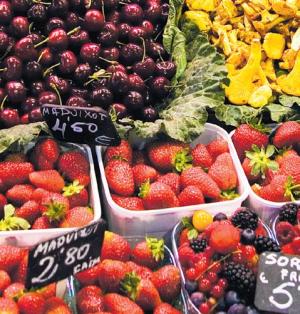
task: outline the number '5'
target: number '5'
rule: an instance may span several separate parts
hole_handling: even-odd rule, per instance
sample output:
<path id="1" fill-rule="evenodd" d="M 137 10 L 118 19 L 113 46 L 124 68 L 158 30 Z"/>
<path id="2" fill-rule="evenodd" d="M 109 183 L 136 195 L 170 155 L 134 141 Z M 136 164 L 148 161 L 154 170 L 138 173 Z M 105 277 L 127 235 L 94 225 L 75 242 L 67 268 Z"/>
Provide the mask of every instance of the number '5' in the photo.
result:
<path id="1" fill-rule="evenodd" d="M 41 274 L 37 277 L 32 278 L 32 284 L 42 283 L 53 277 L 56 273 L 58 269 L 59 265 L 58 264 L 54 265 L 55 259 L 53 256 L 48 256 L 40 260 L 39 265 L 40 266 L 44 266 L 46 263 L 46 267 Z M 50 272 L 51 268 L 53 270 Z"/>
<path id="2" fill-rule="evenodd" d="M 279 309 L 286 309 L 290 307 L 293 303 L 293 298 L 291 294 L 286 290 L 284 289 L 287 287 L 295 287 L 295 283 L 284 283 L 277 287 L 278 288 L 273 289 L 273 294 L 276 295 L 280 295 L 278 294 L 285 295 L 288 299 L 289 300 L 285 303 L 278 303 L 273 296 L 271 296 L 269 297 L 269 301 Z"/>

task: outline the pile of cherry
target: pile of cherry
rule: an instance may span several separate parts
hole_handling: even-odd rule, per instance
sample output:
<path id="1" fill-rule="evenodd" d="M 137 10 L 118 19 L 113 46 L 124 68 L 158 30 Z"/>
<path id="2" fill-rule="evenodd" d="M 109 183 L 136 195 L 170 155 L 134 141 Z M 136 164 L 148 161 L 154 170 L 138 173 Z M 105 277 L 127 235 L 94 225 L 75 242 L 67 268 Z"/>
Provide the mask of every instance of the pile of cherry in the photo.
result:
<path id="1" fill-rule="evenodd" d="M 156 105 L 169 94 L 170 82 L 176 71 L 174 63 L 168 60 L 168 56 L 161 42 L 163 30 L 168 16 L 169 5 L 162 0 L 137 0 L 133 1 L 99 0 L 52 0 L 38 1 L 16 0 L 0 0 L 0 128 L 6 128 L 22 123 L 34 122 L 42 120 L 40 107 L 44 104 L 53 104 L 75 106 L 98 106 L 111 112 L 118 119 L 130 116 L 147 121 L 154 121 L 158 115 Z"/>

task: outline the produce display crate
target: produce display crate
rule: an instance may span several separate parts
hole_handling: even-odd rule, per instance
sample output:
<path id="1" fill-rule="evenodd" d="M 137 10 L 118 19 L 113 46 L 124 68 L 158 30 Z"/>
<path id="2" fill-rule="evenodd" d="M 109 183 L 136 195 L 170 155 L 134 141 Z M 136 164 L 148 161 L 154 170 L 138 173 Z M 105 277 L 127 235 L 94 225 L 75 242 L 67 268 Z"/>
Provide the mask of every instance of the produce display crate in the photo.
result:
<path id="1" fill-rule="evenodd" d="M 122 235 L 131 236 L 135 236 L 149 234 L 157 236 L 162 236 L 171 229 L 182 217 L 191 215 L 193 211 L 201 209 L 206 210 L 213 215 L 221 211 L 225 212 L 229 215 L 240 206 L 247 197 L 249 193 L 249 184 L 247 184 L 247 179 L 238 160 L 238 157 L 230 137 L 225 130 L 215 125 L 207 123 L 203 132 L 191 145 L 192 147 L 200 143 L 207 144 L 219 136 L 227 141 L 234 166 L 238 176 L 239 185 L 238 186 L 238 192 L 240 196 L 235 199 L 221 202 L 173 208 L 154 210 L 148 210 L 136 212 L 125 209 L 117 205 L 112 199 L 111 195 L 105 175 L 103 156 L 106 148 L 97 146 L 96 149 L 102 181 L 102 196 L 107 219 L 111 230 Z M 135 148 L 142 149 L 146 144 L 146 140 L 134 137 L 128 140 Z M 155 139 L 149 139 L 147 142 L 153 141 Z"/>
<path id="2" fill-rule="evenodd" d="M 0 245 L 4 245 L 4 244 L 17 246 L 20 247 L 31 247 L 36 245 L 41 242 L 51 239 L 70 232 L 77 228 L 50 228 L 52 229 L 32 230 L 0 231 Z M 89 187 L 90 204 L 94 211 L 94 221 L 98 220 L 101 216 L 101 207 L 98 188 L 97 181 L 95 173 L 94 164 L 90 147 L 87 145 L 82 145 L 70 143 L 64 143 L 58 142 L 62 150 L 65 151 L 71 149 L 75 149 L 79 150 L 85 154 L 89 161 L 90 165 L 90 175 L 91 181 Z M 34 145 L 34 143 L 30 143 L 25 149 L 25 151 L 31 149 Z"/>

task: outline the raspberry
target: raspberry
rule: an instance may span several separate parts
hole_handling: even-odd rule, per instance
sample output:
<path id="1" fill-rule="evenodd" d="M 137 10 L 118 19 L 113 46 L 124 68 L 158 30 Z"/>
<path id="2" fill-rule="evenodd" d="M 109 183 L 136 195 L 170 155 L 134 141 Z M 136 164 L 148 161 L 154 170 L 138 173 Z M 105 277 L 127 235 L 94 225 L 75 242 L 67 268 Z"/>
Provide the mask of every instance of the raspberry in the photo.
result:
<path id="1" fill-rule="evenodd" d="M 275 229 L 278 241 L 282 244 L 286 244 L 292 241 L 292 240 L 296 235 L 293 225 L 286 221 L 279 221 L 281 222 L 277 223 Z"/>

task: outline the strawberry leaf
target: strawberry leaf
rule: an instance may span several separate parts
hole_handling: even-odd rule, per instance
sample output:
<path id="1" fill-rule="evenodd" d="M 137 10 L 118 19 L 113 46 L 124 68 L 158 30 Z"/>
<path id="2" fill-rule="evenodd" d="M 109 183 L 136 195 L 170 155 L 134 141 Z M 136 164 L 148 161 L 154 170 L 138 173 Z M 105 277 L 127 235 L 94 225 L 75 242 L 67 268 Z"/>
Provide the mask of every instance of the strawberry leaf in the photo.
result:
<path id="1" fill-rule="evenodd" d="M 80 181 L 76 180 L 74 182 L 69 185 L 64 187 L 63 190 L 63 196 L 68 197 L 73 196 L 71 195 L 79 194 L 84 188 L 84 186 L 79 184 L 79 182 Z"/>
<path id="2" fill-rule="evenodd" d="M 63 220 L 66 214 L 65 209 L 65 205 L 57 202 L 51 201 L 50 203 L 46 205 L 47 209 L 47 210 L 43 215 L 47 216 L 50 222 L 60 221 Z"/>
<path id="3" fill-rule="evenodd" d="M 23 219 L 24 218 L 16 217 L 14 216 L 15 210 L 14 206 L 10 204 L 4 206 L 4 219 L 0 220 L 0 231 L 4 231 L 21 230 L 26 230 L 30 228 L 30 225 L 27 220 Z"/>
<path id="4" fill-rule="evenodd" d="M 183 223 L 184 228 L 187 228 L 188 230 L 188 231 L 187 235 L 189 240 L 191 240 L 195 238 L 197 238 L 198 234 L 198 232 L 194 227 L 191 222 L 190 218 L 186 217 L 183 217 L 181 221 L 182 225 Z"/>
<path id="5" fill-rule="evenodd" d="M 137 288 L 141 280 L 139 276 L 134 272 L 129 272 L 131 273 L 126 273 L 125 277 L 121 280 L 120 284 L 120 288 L 122 292 L 126 294 L 128 297 L 134 301 L 136 300 L 137 294 Z"/>
<path id="6" fill-rule="evenodd" d="M 146 242 L 149 249 L 151 251 L 152 255 L 156 262 L 162 261 L 164 258 L 164 240 L 150 237 L 146 237 Z"/>
<path id="7" fill-rule="evenodd" d="M 176 153 L 172 161 L 172 164 L 175 170 L 180 173 L 184 170 L 192 167 L 192 157 L 189 153 L 189 149 L 184 149 Z"/>
<path id="8" fill-rule="evenodd" d="M 191 240 L 192 240 L 198 237 L 198 231 L 194 228 L 192 229 L 190 229 L 187 234 L 188 239 Z"/>

